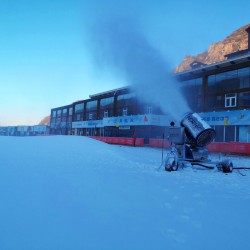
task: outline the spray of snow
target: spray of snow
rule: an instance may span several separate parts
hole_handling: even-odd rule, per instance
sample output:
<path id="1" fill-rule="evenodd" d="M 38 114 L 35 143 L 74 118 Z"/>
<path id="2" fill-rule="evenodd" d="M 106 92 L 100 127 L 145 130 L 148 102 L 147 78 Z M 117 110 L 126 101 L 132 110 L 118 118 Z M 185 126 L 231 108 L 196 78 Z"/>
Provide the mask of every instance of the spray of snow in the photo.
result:
<path id="1" fill-rule="evenodd" d="M 183 114 L 190 111 L 190 110 L 186 101 L 182 94 L 177 81 L 168 66 L 167 62 L 160 52 L 150 44 L 150 43 L 139 27 L 139 23 L 132 19 L 110 17 L 95 22 L 90 31 L 91 43 L 91 47 L 97 63 L 103 67 L 105 67 L 114 70 L 123 76 L 136 92 L 139 98 L 146 102 L 155 104 L 161 108 L 163 112 L 171 116 L 175 120 L 179 121 L 183 116 Z"/>

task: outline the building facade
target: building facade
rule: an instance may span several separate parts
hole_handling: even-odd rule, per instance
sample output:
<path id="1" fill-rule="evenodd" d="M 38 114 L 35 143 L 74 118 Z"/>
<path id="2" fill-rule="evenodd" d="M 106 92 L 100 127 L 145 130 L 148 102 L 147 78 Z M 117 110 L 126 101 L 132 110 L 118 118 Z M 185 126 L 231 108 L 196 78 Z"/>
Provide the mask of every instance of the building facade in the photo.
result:
<path id="1" fill-rule="evenodd" d="M 54 134 L 63 135 L 72 134 L 72 125 L 73 109 L 73 105 L 67 105 L 65 106 L 59 107 L 51 110 L 50 129 L 50 134 Z"/>
<path id="2" fill-rule="evenodd" d="M 192 111 L 196 112 L 216 130 L 216 141 L 221 142 L 237 141 L 244 142 L 250 142 L 250 53 L 243 56 L 233 58 L 214 64 L 206 65 L 187 71 L 176 74 L 184 94 Z M 145 138 L 145 143 L 150 138 L 161 138 L 163 133 L 167 130 L 170 123 L 167 116 L 163 114 L 159 107 L 150 103 L 141 102 L 133 91 L 128 87 L 112 90 L 94 95 L 91 95 L 89 99 L 79 101 L 69 105 L 52 109 L 51 114 L 50 134 L 56 134 L 69 135 L 69 134 L 89 136 L 126 137 L 131 137 L 134 133 L 139 137 Z"/>
<path id="3" fill-rule="evenodd" d="M 34 136 L 47 135 L 50 133 L 49 126 L 45 125 L 36 125 L 32 126 L 12 126 L 0 127 L 0 135 L 7 136 Z"/>
<path id="4" fill-rule="evenodd" d="M 197 68 L 177 74 L 179 80 L 192 110 L 199 112 L 202 117 L 216 130 L 216 141 L 223 142 L 237 141 L 244 142 L 250 142 L 250 51 L 246 50 L 244 54 L 237 55 L 237 53 L 232 57 L 224 61 L 207 65 L 203 65 Z"/>
<path id="5" fill-rule="evenodd" d="M 250 142 L 250 37 L 248 43 L 248 49 L 230 54 L 225 56 L 226 60 L 208 65 L 199 62 L 195 62 L 190 65 L 194 69 L 175 74 L 177 79 L 192 111 L 199 113 L 202 118 L 215 129 L 217 135 L 215 141 L 222 142 Z M 50 134 L 69 134 L 89 136 L 130 137 L 135 133 L 139 137 L 144 138 L 146 143 L 149 138 L 162 138 L 162 135 L 167 133 L 167 130 L 170 123 L 167 114 L 163 114 L 159 107 L 150 103 L 141 102 L 133 91 L 128 87 L 117 89 L 93 95 L 91 95 L 89 99 L 76 102 L 70 105 L 52 109 L 51 114 Z M 249 27 L 247 30 L 249 36 Z"/>
<path id="6" fill-rule="evenodd" d="M 90 136 L 123 137 L 131 137 L 135 134 L 139 137 L 145 138 L 146 142 L 150 138 L 161 138 L 168 122 L 167 118 L 157 106 L 150 103 L 146 103 L 139 100 L 134 92 L 129 87 L 125 87 L 93 95 L 88 99 L 76 102 L 70 105 L 57 108 L 51 110 L 51 134 L 68 134 Z M 65 117 L 63 117 L 63 110 L 65 110 Z M 68 123 L 64 124 L 67 119 Z"/>

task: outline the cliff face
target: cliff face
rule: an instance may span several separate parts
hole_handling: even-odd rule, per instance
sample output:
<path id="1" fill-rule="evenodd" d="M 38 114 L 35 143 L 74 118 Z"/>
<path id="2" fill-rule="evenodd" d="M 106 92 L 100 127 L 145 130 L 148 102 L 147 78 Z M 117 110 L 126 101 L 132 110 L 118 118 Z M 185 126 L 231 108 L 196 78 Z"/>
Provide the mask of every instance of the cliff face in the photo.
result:
<path id="1" fill-rule="evenodd" d="M 228 54 L 242 50 L 244 50 L 248 48 L 248 35 L 246 31 L 245 31 L 249 26 L 250 28 L 250 24 L 248 24 L 235 31 L 230 35 L 223 40 L 216 43 L 210 45 L 208 50 L 200 54 L 193 56 L 187 55 L 183 60 L 175 69 L 175 72 L 179 72 L 191 69 L 190 64 L 195 61 L 197 61 L 201 62 L 205 64 L 209 64 L 225 60 L 226 59 L 224 55 Z"/>

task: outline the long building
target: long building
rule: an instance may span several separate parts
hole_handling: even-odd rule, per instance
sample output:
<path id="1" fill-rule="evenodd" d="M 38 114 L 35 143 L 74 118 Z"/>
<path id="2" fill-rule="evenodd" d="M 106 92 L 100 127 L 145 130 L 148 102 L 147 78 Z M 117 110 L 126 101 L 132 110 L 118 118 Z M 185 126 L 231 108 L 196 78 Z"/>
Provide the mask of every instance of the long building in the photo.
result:
<path id="1" fill-rule="evenodd" d="M 230 54 L 225 56 L 226 60 L 208 65 L 198 62 L 193 62 L 191 70 L 175 74 L 192 110 L 199 113 L 201 117 L 209 123 L 216 131 L 216 142 L 250 142 L 250 36 L 248 27 L 248 49 Z M 125 87 L 93 95 L 88 99 L 77 102 L 61 107 L 51 109 L 51 115 L 50 134 L 69 134 L 89 136 L 130 137 L 135 133 L 139 137 L 144 138 L 146 143 L 150 138 L 161 138 L 169 124 L 168 115 L 163 113 L 159 107 L 150 103 L 141 102 L 133 91 L 129 87 Z"/>
<path id="2" fill-rule="evenodd" d="M 89 99 L 76 102 L 70 105 L 52 109 L 51 112 L 51 122 L 50 126 L 51 130 L 51 134 L 69 134 L 89 136 L 125 137 L 132 137 L 134 134 L 147 140 L 150 138 L 160 138 L 165 130 L 167 122 L 167 118 L 157 106 L 150 103 L 146 103 L 141 101 L 136 97 L 136 93 L 132 91 L 129 87 L 125 87 L 93 95 L 91 95 Z"/>
<path id="3" fill-rule="evenodd" d="M 0 127 L 0 135 L 9 136 L 35 136 L 48 135 L 50 131 L 49 130 L 49 126 L 45 125 L 34 125 L 32 126 L 10 126 Z"/>

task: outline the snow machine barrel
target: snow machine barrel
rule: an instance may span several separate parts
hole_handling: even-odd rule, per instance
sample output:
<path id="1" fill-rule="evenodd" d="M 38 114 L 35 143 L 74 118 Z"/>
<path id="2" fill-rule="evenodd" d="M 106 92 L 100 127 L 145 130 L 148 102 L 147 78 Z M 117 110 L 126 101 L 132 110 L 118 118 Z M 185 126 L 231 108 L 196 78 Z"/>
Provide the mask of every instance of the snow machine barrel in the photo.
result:
<path id="1" fill-rule="evenodd" d="M 185 129 L 185 133 L 190 144 L 199 147 L 204 147 L 214 140 L 216 134 L 214 129 L 213 129 L 196 113 L 187 113 L 183 119 L 182 118 L 181 124 Z"/>

